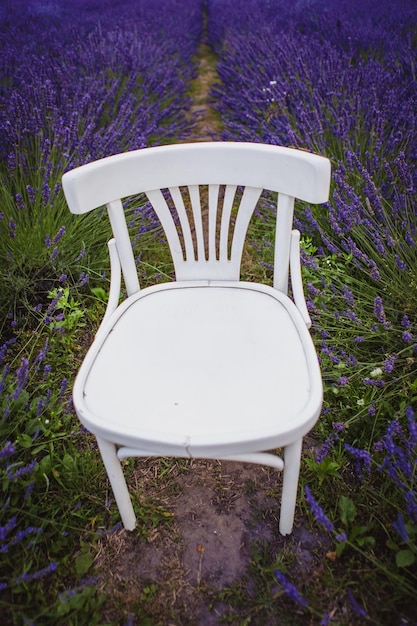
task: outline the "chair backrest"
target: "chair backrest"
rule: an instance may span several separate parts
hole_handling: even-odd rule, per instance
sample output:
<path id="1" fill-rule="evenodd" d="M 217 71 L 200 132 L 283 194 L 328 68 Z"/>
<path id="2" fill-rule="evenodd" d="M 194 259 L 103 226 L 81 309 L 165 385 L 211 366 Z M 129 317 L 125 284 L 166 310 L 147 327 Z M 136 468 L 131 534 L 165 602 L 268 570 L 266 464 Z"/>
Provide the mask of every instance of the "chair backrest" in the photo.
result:
<path id="1" fill-rule="evenodd" d="M 121 199 L 144 192 L 158 216 L 164 229 L 173 259 L 177 280 L 239 280 L 243 245 L 250 219 L 263 190 L 278 192 L 277 220 L 274 267 L 274 286 L 285 293 L 287 289 L 289 259 L 290 233 L 292 228 L 294 197 L 312 203 L 322 203 L 328 199 L 330 180 L 330 162 L 326 158 L 306 152 L 289 148 L 262 144 L 233 142 L 205 142 L 147 148 L 108 157 L 77 168 L 63 175 L 63 188 L 71 212 L 81 214 L 106 204 L 113 230 L 127 291 L 130 296 L 139 289 L 136 267 Z"/>

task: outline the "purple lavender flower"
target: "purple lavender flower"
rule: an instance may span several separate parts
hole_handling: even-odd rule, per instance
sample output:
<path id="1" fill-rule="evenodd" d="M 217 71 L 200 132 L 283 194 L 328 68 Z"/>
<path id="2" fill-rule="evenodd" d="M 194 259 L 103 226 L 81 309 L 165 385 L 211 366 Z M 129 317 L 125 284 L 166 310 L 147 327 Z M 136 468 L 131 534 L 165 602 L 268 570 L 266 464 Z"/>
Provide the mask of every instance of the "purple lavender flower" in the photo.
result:
<path id="1" fill-rule="evenodd" d="M 55 246 L 50 257 L 51 262 L 52 261 L 56 260 L 56 259 L 58 256 L 59 251 L 58 246 Z"/>
<path id="2" fill-rule="evenodd" d="M 369 475 L 371 466 L 371 455 L 368 451 L 354 447 L 349 444 L 344 444 L 344 448 L 354 457 L 356 461 L 355 465 L 356 471 L 356 475 L 361 482 L 365 475 Z"/>
<path id="3" fill-rule="evenodd" d="M 22 357 L 20 366 L 17 371 L 17 385 L 12 397 L 15 400 L 17 400 L 26 384 L 28 376 L 29 370 L 29 361 L 24 357 Z"/>
<path id="4" fill-rule="evenodd" d="M 16 223 L 13 218 L 14 217 L 10 217 L 9 220 L 9 235 L 10 239 L 15 239 L 16 235 Z"/>
<path id="5" fill-rule="evenodd" d="M 381 296 L 377 296 L 374 301 L 374 313 L 376 318 L 380 323 L 385 324 L 386 324 L 386 318 L 384 309 Z"/>
<path id="6" fill-rule="evenodd" d="M 64 394 L 68 386 L 68 381 L 67 379 L 63 379 L 61 383 L 59 394 L 59 397 L 62 397 Z"/>
<path id="7" fill-rule="evenodd" d="M 360 617 L 365 618 L 367 617 L 367 613 L 363 607 L 359 605 L 354 596 L 353 593 L 349 587 L 347 591 L 353 612 Z"/>
<path id="8" fill-rule="evenodd" d="M 417 494 L 414 488 L 405 491 L 404 495 L 404 499 L 406 504 L 406 510 L 411 520 L 416 524 L 417 516 Z"/>
<path id="9" fill-rule="evenodd" d="M 397 518 L 397 519 L 393 524 L 394 529 L 395 529 L 401 538 L 404 543 L 408 543 L 409 541 L 409 536 L 406 528 L 405 525 L 403 516 L 401 512 L 399 512 Z"/>
<path id="10" fill-rule="evenodd" d="M 325 440 L 318 448 L 315 455 L 315 461 L 320 464 L 328 454 L 333 447 L 335 443 L 339 440 L 340 434 L 345 428 L 345 424 L 338 422 L 334 422 L 332 425 L 333 429 L 329 436 Z"/>
<path id="11" fill-rule="evenodd" d="M 405 409 L 405 414 L 409 422 L 413 422 L 414 418 L 415 414 L 413 409 L 412 406 L 407 406 L 406 411 Z M 413 426 L 417 426 L 415 425 L 417 424 L 413 423 Z M 417 439 L 415 441 L 417 444 Z M 410 429 L 411 427 L 411 423 L 410 425 Z"/>
<path id="12" fill-rule="evenodd" d="M 17 523 L 17 518 L 15 517 L 11 517 L 4 526 L 0 527 L 0 542 L 4 542 L 7 536 L 10 532 L 15 527 Z"/>
<path id="13" fill-rule="evenodd" d="M 308 504 L 317 522 L 327 530 L 327 531 L 332 532 L 334 531 L 334 525 L 326 515 L 323 510 L 314 498 L 307 484 L 305 487 L 305 497 Z"/>
<path id="14" fill-rule="evenodd" d="M 32 462 L 26 465 L 22 466 L 15 470 L 10 467 L 6 467 L 6 475 L 10 481 L 16 481 L 23 476 L 32 475 L 37 465 L 37 461 L 33 460 Z"/>
<path id="15" fill-rule="evenodd" d="M 78 287 L 81 287 L 85 285 L 89 280 L 89 274 L 84 272 L 81 272 L 79 279 L 79 281 L 77 284 Z"/>
<path id="16" fill-rule="evenodd" d="M 275 575 L 278 581 L 281 585 L 286 595 L 297 604 L 305 609 L 308 605 L 307 600 L 303 597 L 295 586 L 285 577 L 283 573 L 278 570 L 275 570 Z"/>
<path id="17" fill-rule="evenodd" d="M 53 239 L 51 244 L 55 244 L 59 242 L 62 238 L 66 231 L 66 227 L 64 226 L 62 226 L 59 230 L 57 234 Z"/>
<path id="18" fill-rule="evenodd" d="M 22 575 L 15 579 L 15 584 L 19 584 L 23 582 L 29 582 L 33 580 L 38 580 L 56 571 L 59 565 L 55 562 L 51 562 L 48 566 L 36 572 L 32 573 L 24 572 Z"/>
<path id="19" fill-rule="evenodd" d="M 25 207 L 23 197 L 20 193 L 16 193 L 15 197 L 18 210 L 23 210 Z"/>
<path id="20" fill-rule="evenodd" d="M 342 376 L 338 378 L 338 382 L 337 380 L 339 386 L 345 386 L 349 383 L 350 379 L 350 378 L 346 376 Z"/>
<path id="21" fill-rule="evenodd" d="M 385 386 L 385 381 L 381 379 L 377 378 L 373 378 L 367 377 L 363 379 L 363 383 L 368 386 L 381 387 Z"/>
<path id="22" fill-rule="evenodd" d="M 315 461 L 320 464 L 327 456 L 332 448 L 339 438 L 338 434 L 332 432 L 318 448 L 315 454 Z"/>
<path id="23" fill-rule="evenodd" d="M 406 315 L 405 315 L 402 317 L 401 324 L 404 328 L 409 328 L 411 324 L 411 323 L 408 316 Z"/>
<path id="24" fill-rule="evenodd" d="M 63 296 L 64 292 L 62 289 L 58 289 L 56 295 L 51 301 L 46 312 L 46 315 L 49 316 L 53 313 L 56 307 L 58 302 L 61 298 Z"/>
<path id="25" fill-rule="evenodd" d="M 405 272 L 407 268 L 407 264 L 396 254 L 395 253 L 394 257 L 396 264 L 396 265 L 401 271 Z"/>
<path id="26" fill-rule="evenodd" d="M 381 452 L 385 452 L 385 457 L 378 467 L 378 470 L 387 474 L 404 498 L 405 506 L 406 511 L 413 523 L 417 523 L 417 493 L 414 488 L 415 476 L 415 467 L 417 459 L 417 425 L 415 421 L 413 408 L 409 407 L 406 410 L 407 422 L 408 422 L 406 430 L 398 420 L 392 420 L 389 425 L 383 438 L 375 445 L 375 449 Z"/>
<path id="27" fill-rule="evenodd" d="M 43 532 L 42 528 L 33 527 L 29 525 L 26 529 L 18 531 L 14 537 L 9 541 L 8 546 L 9 547 L 10 547 L 17 544 L 22 542 L 27 536 L 32 535 L 37 535 Z"/>
<path id="28" fill-rule="evenodd" d="M 24 502 L 27 502 L 30 498 L 32 492 L 35 486 L 35 482 L 33 481 L 27 485 L 27 486 L 25 490 L 24 497 Z"/>
<path id="29" fill-rule="evenodd" d="M 46 357 L 49 345 L 49 338 L 47 337 L 45 341 L 44 345 L 35 359 L 33 363 L 37 370 L 39 369 L 39 365 Z"/>
<path id="30" fill-rule="evenodd" d="M 27 185 L 26 188 L 28 194 L 29 200 L 32 204 L 35 202 L 35 196 L 36 192 L 34 188 L 30 185 Z"/>
<path id="31" fill-rule="evenodd" d="M 394 355 L 389 355 L 386 359 L 384 363 L 384 369 L 387 373 L 391 373 L 394 369 L 395 363 L 397 359 L 397 355 L 393 354 Z"/>
<path id="32" fill-rule="evenodd" d="M 402 334 L 402 340 L 406 343 L 410 343 L 413 341 L 413 337 L 412 333 L 408 331 L 404 331 Z"/>
<path id="33" fill-rule="evenodd" d="M 15 450 L 15 447 L 13 443 L 9 441 L 7 441 L 7 442 L 4 446 L 0 451 L 0 460 L 3 460 L 14 454 Z"/>

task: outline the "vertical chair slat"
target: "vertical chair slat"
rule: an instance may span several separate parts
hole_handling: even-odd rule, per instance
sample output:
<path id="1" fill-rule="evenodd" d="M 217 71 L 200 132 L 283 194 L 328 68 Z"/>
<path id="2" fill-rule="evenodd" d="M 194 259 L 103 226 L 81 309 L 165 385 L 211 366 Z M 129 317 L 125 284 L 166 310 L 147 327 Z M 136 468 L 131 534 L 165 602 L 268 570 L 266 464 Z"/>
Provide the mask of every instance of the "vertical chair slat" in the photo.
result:
<path id="1" fill-rule="evenodd" d="M 208 243 L 209 259 L 216 259 L 217 255 L 216 250 L 216 240 L 217 218 L 218 201 L 220 185 L 209 185 L 208 196 L 209 209 L 208 222 L 208 235 L 209 239 Z"/>
<path id="2" fill-rule="evenodd" d="M 231 256 L 232 260 L 237 259 L 241 260 L 244 242 L 250 218 L 263 190 L 262 188 L 249 187 L 245 187 L 241 200 L 237 216 L 233 234 Z"/>
<path id="3" fill-rule="evenodd" d="M 195 253 L 189 219 L 185 207 L 183 198 L 179 187 L 170 187 L 169 190 L 178 215 L 184 240 L 185 252 L 185 257 L 187 261 L 195 259 Z"/>
<path id="4" fill-rule="evenodd" d="M 228 246 L 231 214 L 237 187 L 236 185 L 226 185 L 223 203 L 220 232 L 220 236 L 219 257 L 220 261 L 226 261 L 228 258 Z"/>
<path id="5" fill-rule="evenodd" d="M 156 190 L 146 191 L 146 195 L 154 208 L 160 220 L 166 235 L 175 266 L 177 266 L 178 261 L 183 261 L 183 250 L 174 221 L 166 201 L 161 190 L 157 188 Z"/>
<path id="6" fill-rule="evenodd" d="M 200 189 L 198 185 L 191 185 L 187 188 L 189 189 L 190 199 L 192 207 L 196 240 L 197 246 L 197 252 L 196 256 L 199 261 L 205 260 L 205 250 L 203 228 L 202 216 L 201 212 Z"/>

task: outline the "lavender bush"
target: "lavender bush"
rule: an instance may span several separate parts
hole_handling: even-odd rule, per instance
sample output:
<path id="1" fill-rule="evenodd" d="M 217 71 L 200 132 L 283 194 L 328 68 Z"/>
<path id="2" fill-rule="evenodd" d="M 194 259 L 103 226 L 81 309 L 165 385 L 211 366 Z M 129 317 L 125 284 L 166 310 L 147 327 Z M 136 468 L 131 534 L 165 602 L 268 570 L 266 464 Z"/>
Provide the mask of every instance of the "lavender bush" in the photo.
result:
<path id="1" fill-rule="evenodd" d="M 325 381 L 324 412 L 316 430 L 317 445 L 307 462 L 307 479 L 327 486 L 328 498 L 320 488 L 320 503 L 315 501 L 313 484 L 306 500 L 314 515 L 320 510 L 337 545 L 336 558 L 356 550 L 358 572 L 365 557 L 378 566 L 385 585 L 404 594 L 406 607 L 414 596 L 416 579 L 415 478 L 416 453 L 413 414 L 417 401 L 415 332 L 417 301 L 415 270 L 417 263 L 416 160 L 417 154 L 416 7 L 414 2 L 342 2 L 302 1 L 291 4 L 280 2 L 210 0 L 209 5 L 209 38 L 218 55 L 219 82 L 213 89 L 213 103 L 223 118 L 223 138 L 287 145 L 320 153 L 332 160 L 333 180 L 330 202 L 324 207 L 298 206 L 295 221 L 303 236 L 302 251 L 307 300 Z M 263 275 L 270 278 L 274 221 L 273 209 L 265 205 L 263 233 L 254 230 L 253 256 L 260 264 Z M 380 607 L 363 591 L 363 600 L 369 614 L 380 617 Z"/>
<path id="2" fill-rule="evenodd" d="M 92 0 L 11 2 L 7 0 L 0 5 L 0 305 L 0 479 L 3 497 L 0 509 L 0 612 L 6 623 L 99 624 L 103 598 L 97 591 L 94 578 L 89 576 L 99 535 L 115 528 L 111 515 L 93 495 L 103 490 L 103 473 L 97 470 L 96 452 L 73 416 L 70 381 L 84 351 L 83 333 L 103 311 L 106 297 L 107 241 L 110 233 L 105 221 L 95 215 L 73 220 L 64 201 L 60 183 L 64 170 L 113 153 L 167 142 L 186 137 L 192 127 L 187 90 L 194 73 L 193 60 L 202 24 L 201 2 L 193 0 L 98 2 Z M 158 244 L 158 225 L 149 207 L 141 198 L 125 206 L 133 239 L 140 238 L 141 249 Z M 139 272 L 147 268 L 139 257 Z"/>
<path id="3" fill-rule="evenodd" d="M 60 187 L 63 172 L 73 167 L 113 153 L 171 141 L 186 136 L 192 125 L 192 118 L 187 113 L 189 102 L 186 92 L 194 72 L 193 58 L 202 24 L 201 3 L 193 1 L 172 4 L 167 0 L 157 5 L 147 0 L 132 2 L 126 0 L 120 3 L 77 1 L 69 6 L 63 2 L 6 2 L 0 27 L 0 48 L 4 62 L 0 70 L 0 284 L 2 317 L 10 311 L 15 312 L 27 298 L 30 304 L 36 304 L 40 294 L 59 284 L 61 274 L 75 273 L 73 283 L 88 264 L 92 271 L 100 274 L 105 268 L 107 230 L 92 215 L 76 221 L 69 215 Z M 79 252 L 88 253 L 80 268 Z M 145 225 L 147 231 L 156 228 L 154 220 Z"/>

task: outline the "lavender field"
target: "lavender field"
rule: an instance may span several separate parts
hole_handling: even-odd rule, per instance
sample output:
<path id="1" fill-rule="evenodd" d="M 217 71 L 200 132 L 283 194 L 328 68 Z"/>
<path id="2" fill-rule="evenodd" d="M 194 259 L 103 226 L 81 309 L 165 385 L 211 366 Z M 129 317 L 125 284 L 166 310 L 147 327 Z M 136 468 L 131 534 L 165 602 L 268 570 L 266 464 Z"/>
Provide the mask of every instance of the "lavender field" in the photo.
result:
<path id="1" fill-rule="evenodd" d="M 331 0 L 204 0 L 39 1 L 0 1 L 0 270 L 0 410 L 1 414 L 0 475 L 3 495 L 0 511 L 0 614 L 5 624 L 192 624 L 173 600 L 170 615 L 158 603 L 158 583 L 152 581 L 121 607 L 106 592 L 106 574 L 94 566 L 100 540 L 117 528 L 117 509 L 102 498 L 108 486 L 93 442 L 80 428 L 71 406 L 71 382 L 103 311 L 108 290 L 107 225 L 92 214 L 79 219 L 69 214 L 60 188 L 62 174 L 76 165 L 129 149 L 195 139 L 191 83 L 197 72 L 196 54 L 202 41 L 208 44 L 215 58 L 217 79 L 211 90 L 211 105 L 221 122 L 221 140 L 254 141 L 297 147 L 330 157 L 333 171 L 331 198 L 326 206 L 298 205 L 295 224 L 302 234 L 302 258 L 307 300 L 325 383 L 324 411 L 307 447 L 301 475 L 298 522 L 308 532 L 324 537 L 328 549 L 312 554 L 311 569 L 302 576 L 291 550 L 272 541 L 262 560 L 254 557 L 248 578 L 221 592 L 197 589 L 194 593 L 210 597 L 210 607 L 222 606 L 220 624 L 416 624 L 417 585 L 417 332 L 417 7 L 414 0 Z M 168 280 L 171 272 L 158 224 L 146 204 L 126 206 L 142 281 Z M 271 281 L 274 210 L 265 203 L 250 231 L 244 271 L 258 280 Z M 166 517 L 157 506 L 141 510 L 142 536 Z"/>

